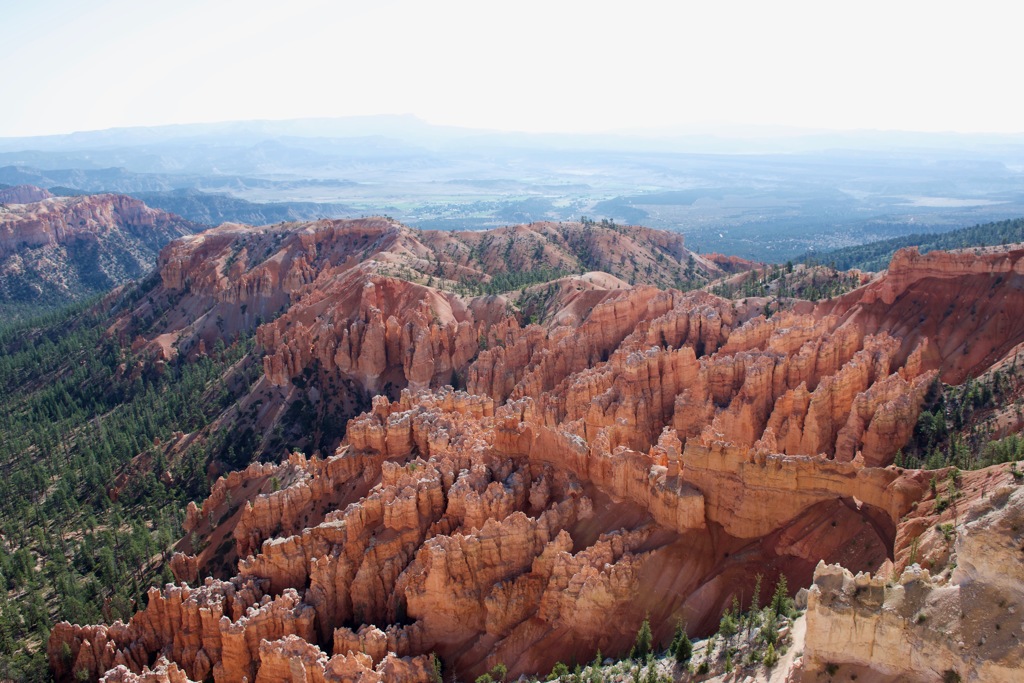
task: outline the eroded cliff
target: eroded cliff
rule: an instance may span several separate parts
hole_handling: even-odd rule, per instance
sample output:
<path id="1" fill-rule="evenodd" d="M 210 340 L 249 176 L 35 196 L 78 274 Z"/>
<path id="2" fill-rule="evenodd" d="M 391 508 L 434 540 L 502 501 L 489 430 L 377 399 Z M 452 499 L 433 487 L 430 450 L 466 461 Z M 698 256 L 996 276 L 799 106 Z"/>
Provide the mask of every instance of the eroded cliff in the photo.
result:
<path id="1" fill-rule="evenodd" d="M 1024 621 L 1020 612 L 1024 599 L 1024 576 L 1021 549 L 1024 539 L 1024 488 L 1011 484 L 996 488 L 987 499 L 977 502 L 949 533 L 955 534 L 954 549 L 946 570 L 936 577 L 914 564 L 892 579 L 864 574 L 855 575 L 838 565 L 818 565 L 809 595 L 805 663 L 807 679 L 826 668 L 879 681 L 927 682 L 956 680 L 1000 683 L 1020 680 L 1024 664 Z"/>
<path id="2" fill-rule="evenodd" d="M 190 507 L 186 538 L 171 565 L 182 584 L 151 590 L 148 605 L 127 624 L 54 627 L 50 642 L 51 663 L 60 679 L 76 675 L 157 676 L 150 664 L 162 656 L 191 680 L 429 680 L 433 652 L 461 677 L 472 677 L 503 661 L 512 675 L 546 672 L 556 662 L 624 654 L 646 615 L 660 641 L 681 621 L 694 633 L 708 633 L 733 599 L 748 600 L 753 574 L 786 575 L 792 586 L 809 585 L 820 560 L 871 573 L 909 564 L 909 543 L 926 528 L 931 474 L 890 466 L 910 435 L 930 384 L 996 362 L 1024 340 L 1024 330 L 1007 324 L 1002 337 L 961 350 L 949 339 L 990 332 L 991 318 L 1012 317 L 1020 251 L 993 257 L 989 265 L 954 259 L 925 267 L 901 255 L 888 275 L 838 300 L 772 314 L 706 294 L 628 285 L 632 266 L 610 276 L 573 275 L 494 295 L 476 294 L 463 275 L 496 264 L 495 241 L 512 267 L 525 246 L 542 258 L 556 259 L 562 244 L 604 244 L 553 225 L 522 226 L 492 238 L 419 233 L 385 220 L 371 220 L 256 229 L 228 226 L 173 244 L 161 253 L 161 288 L 135 314 L 162 311 L 161 296 L 176 301 L 160 329 L 143 330 L 127 319 L 114 328 L 162 354 L 194 353 L 228 334 L 255 329 L 265 374 L 238 411 L 260 416 L 300 399 L 349 417 L 342 446 L 326 458 L 294 454 L 279 464 L 254 464 L 219 481 L 204 505 Z M 926 335 L 909 319 L 983 301 L 989 318 L 964 316 L 954 331 L 932 325 Z M 630 239 L 685 262 L 682 244 L 637 231 Z M 530 324 L 522 312 L 533 294 L 544 298 L 543 324 Z"/>
<path id="3" fill-rule="evenodd" d="M 138 200 L 126 196 L 110 194 L 76 197 L 54 197 L 44 190 L 23 186 L 6 189 L 8 200 L 0 199 L 0 301 L 58 303 L 106 291 L 133 278 L 141 277 L 153 268 L 158 250 L 173 239 L 197 231 L 201 227 L 171 214 L 150 208 Z"/>

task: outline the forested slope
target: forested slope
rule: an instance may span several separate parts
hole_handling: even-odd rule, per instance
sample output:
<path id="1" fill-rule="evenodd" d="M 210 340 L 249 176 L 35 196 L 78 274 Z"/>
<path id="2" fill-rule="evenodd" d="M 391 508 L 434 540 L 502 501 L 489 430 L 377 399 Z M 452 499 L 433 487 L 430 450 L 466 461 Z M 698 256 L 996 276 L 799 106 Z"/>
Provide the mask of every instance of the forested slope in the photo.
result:
<path id="1" fill-rule="evenodd" d="M 126 618 L 143 604 L 146 587 L 170 578 L 163 565 L 171 546 L 180 536 L 185 505 L 207 493 L 206 451 L 218 444 L 198 445 L 172 467 L 162 460 L 160 443 L 203 427 L 235 398 L 219 380 L 252 346 L 245 338 L 190 362 L 158 362 L 135 356 L 105 331 L 111 310 L 132 300 L 142 288 L 109 302 L 81 304 L 0 328 L 0 577 L 5 590 L 0 591 L 0 680 L 45 680 L 48 675 L 42 650 L 51 624 L 61 619 L 84 623 L 92 620 Z"/>
<path id="2" fill-rule="evenodd" d="M 914 234 L 821 253 L 808 253 L 801 259 L 806 262 L 826 263 L 840 270 L 855 268 L 870 271 L 885 270 L 895 252 L 902 248 L 917 246 L 921 253 L 936 250 L 950 250 L 977 247 L 1011 244 L 1024 241 L 1024 218 L 988 223 L 937 234 Z"/>

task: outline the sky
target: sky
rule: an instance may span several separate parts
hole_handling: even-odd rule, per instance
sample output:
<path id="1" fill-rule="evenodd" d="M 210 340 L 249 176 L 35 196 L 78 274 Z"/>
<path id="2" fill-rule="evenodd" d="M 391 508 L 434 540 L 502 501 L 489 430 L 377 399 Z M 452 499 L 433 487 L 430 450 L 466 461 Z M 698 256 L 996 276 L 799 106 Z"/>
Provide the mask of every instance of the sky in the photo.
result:
<path id="1" fill-rule="evenodd" d="M 539 132 L 666 131 L 711 124 L 777 126 L 813 129 L 1005 132 L 1024 132 L 1024 94 L 1019 85 L 1019 25 L 1011 2 L 815 1 L 604 1 L 285 0 L 0 0 L 0 136 L 42 135 L 137 125 L 410 113 L 432 123 L 477 128 Z"/>

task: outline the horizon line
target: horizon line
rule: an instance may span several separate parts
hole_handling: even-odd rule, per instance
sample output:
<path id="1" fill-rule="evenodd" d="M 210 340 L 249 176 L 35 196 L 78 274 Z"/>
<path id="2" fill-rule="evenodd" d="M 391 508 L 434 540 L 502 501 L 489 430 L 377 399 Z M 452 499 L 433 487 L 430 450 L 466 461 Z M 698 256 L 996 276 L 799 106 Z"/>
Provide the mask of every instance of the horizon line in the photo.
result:
<path id="1" fill-rule="evenodd" d="M 1024 131 L 930 130 L 895 128 L 834 128 L 788 124 L 723 121 L 711 121 L 667 125 L 610 128 L 595 131 L 535 130 L 460 125 L 435 122 L 409 112 L 336 116 L 313 116 L 274 118 L 231 119 L 122 125 L 99 128 L 28 134 L 0 134 L 0 140 L 9 142 L 24 139 L 57 138 L 95 134 L 211 126 L 305 123 L 359 122 L 410 121 L 427 129 L 485 135 L 499 134 L 538 137 L 552 136 L 572 138 L 607 137 L 662 139 L 677 137 L 698 137 L 730 139 L 756 139 L 812 137 L 834 135 L 894 135 L 940 137 L 986 138 L 1024 138 Z M 326 137 L 312 134 L 308 137 Z"/>

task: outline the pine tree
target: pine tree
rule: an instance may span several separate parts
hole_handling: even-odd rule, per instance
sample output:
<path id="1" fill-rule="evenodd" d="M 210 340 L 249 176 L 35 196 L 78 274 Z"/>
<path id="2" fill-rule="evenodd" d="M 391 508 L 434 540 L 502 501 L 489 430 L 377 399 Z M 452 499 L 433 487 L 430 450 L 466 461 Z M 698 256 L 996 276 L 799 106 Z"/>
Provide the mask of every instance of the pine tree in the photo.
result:
<path id="1" fill-rule="evenodd" d="M 719 634 L 721 635 L 727 640 L 737 633 L 737 626 L 734 614 L 731 610 L 726 610 L 722 615 L 719 627 Z"/>
<path id="2" fill-rule="evenodd" d="M 760 618 L 760 598 L 762 586 L 763 575 L 759 572 L 755 577 L 755 583 L 753 591 L 752 598 L 747 615 L 746 624 L 749 637 L 752 630 L 757 624 Z"/>
<path id="3" fill-rule="evenodd" d="M 690 661 L 693 651 L 693 645 L 682 625 L 681 625 L 677 627 L 677 636 L 673 643 L 672 654 L 676 662 L 681 665 L 685 665 Z"/>
<path id="4" fill-rule="evenodd" d="M 432 666 L 432 679 L 433 683 L 443 683 L 442 670 L 443 666 L 440 658 L 434 652 L 430 655 Z"/>
<path id="5" fill-rule="evenodd" d="M 600 649 L 598 649 L 595 655 L 593 662 L 591 663 L 589 675 L 589 683 L 599 683 L 602 681 L 601 670 L 603 663 L 602 655 Z"/>
<path id="6" fill-rule="evenodd" d="M 759 633 L 759 638 L 770 645 L 773 645 L 778 640 L 778 630 L 777 617 L 770 607 L 766 609 L 766 617 Z"/>
<path id="7" fill-rule="evenodd" d="M 563 662 L 557 662 L 552 669 L 551 673 L 547 677 L 547 681 L 559 680 L 563 677 L 571 674 L 568 668 Z"/>
<path id="8" fill-rule="evenodd" d="M 775 589 L 771 603 L 771 607 L 776 616 L 788 616 L 791 610 L 792 601 L 788 596 L 788 584 L 785 574 L 780 574 Z"/>
<path id="9" fill-rule="evenodd" d="M 648 656 L 646 674 L 644 678 L 644 683 L 658 683 L 657 670 L 656 661 L 653 656 Z"/>
<path id="10" fill-rule="evenodd" d="M 760 596 L 762 585 L 763 575 L 759 572 L 755 577 L 755 583 L 752 596 L 752 600 L 749 608 L 751 613 L 758 611 L 760 608 Z"/>
<path id="11" fill-rule="evenodd" d="M 769 644 L 764 657 L 764 663 L 767 668 L 773 667 L 778 661 L 779 657 L 775 649 L 773 644 L 769 643 Z"/>
<path id="12" fill-rule="evenodd" d="M 630 659 L 637 659 L 644 660 L 652 651 L 652 645 L 653 639 L 649 621 L 649 618 L 645 618 L 638 632 L 632 649 L 630 653 Z"/>

